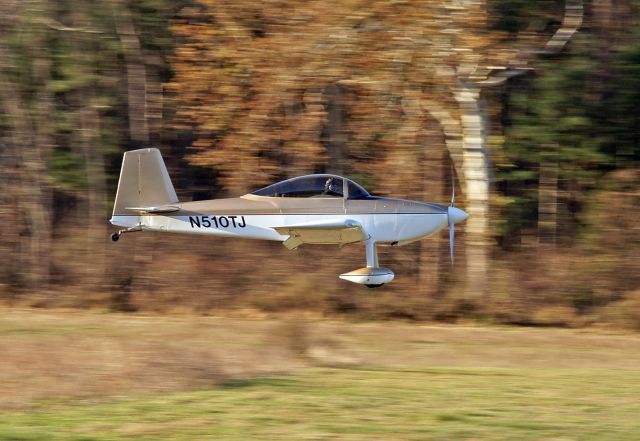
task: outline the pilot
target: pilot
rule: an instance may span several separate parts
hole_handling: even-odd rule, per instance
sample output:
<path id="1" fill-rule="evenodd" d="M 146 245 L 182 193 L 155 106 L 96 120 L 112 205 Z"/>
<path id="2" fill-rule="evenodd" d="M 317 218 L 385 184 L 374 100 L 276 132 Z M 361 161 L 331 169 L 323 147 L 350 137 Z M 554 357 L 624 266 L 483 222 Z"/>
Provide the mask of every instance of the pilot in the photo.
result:
<path id="1" fill-rule="evenodd" d="M 337 185 L 336 184 L 334 178 L 328 178 L 325 183 L 324 188 L 323 195 L 328 195 L 335 194 Z"/>

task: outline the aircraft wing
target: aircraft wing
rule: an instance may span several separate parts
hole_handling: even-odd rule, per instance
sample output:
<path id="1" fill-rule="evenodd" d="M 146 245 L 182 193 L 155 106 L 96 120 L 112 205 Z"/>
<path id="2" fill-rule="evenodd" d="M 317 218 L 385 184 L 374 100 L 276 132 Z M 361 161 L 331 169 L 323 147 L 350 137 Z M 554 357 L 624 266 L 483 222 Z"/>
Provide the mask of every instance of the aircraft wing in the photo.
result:
<path id="1" fill-rule="evenodd" d="M 125 210 L 138 212 L 145 213 L 165 213 L 179 211 L 178 207 L 170 205 L 164 205 L 160 206 L 140 207 L 126 207 Z"/>
<path id="2" fill-rule="evenodd" d="M 273 228 L 280 234 L 289 236 L 289 238 L 282 243 L 289 249 L 294 249 L 303 243 L 320 244 L 328 244 L 335 243 L 344 244 L 366 240 L 368 236 L 357 221 L 348 219 L 346 220 L 329 220 L 315 221 Z"/>

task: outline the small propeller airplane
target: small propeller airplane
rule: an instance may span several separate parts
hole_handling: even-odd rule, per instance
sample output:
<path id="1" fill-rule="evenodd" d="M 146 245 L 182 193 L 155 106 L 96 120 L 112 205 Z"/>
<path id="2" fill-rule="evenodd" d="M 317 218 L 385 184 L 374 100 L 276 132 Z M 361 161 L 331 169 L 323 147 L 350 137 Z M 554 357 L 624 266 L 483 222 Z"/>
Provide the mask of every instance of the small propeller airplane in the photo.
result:
<path id="1" fill-rule="evenodd" d="M 454 256 L 454 225 L 465 220 L 469 216 L 466 212 L 454 206 L 455 192 L 453 192 L 450 206 L 438 204 L 374 196 L 352 180 L 332 174 L 316 174 L 297 177 L 276 183 L 237 198 L 231 198 L 186 202 L 179 202 L 159 150 L 153 147 L 125 152 L 123 159 L 111 223 L 124 229 L 112 234 L 111 239 L 115 242 L 125 233 L 145 230 L 213 235 L 217 236 L 281 241 L 286 248 L 292 250 L 303 244 L 333 244 L 364 243 L 366 252 L 366 267 L 342 274 L 340 278 L 372 288 L 381 286 L 392 281 L 395 273 L 379 265 L 376 244 L 403 245 L 433 234 L 448 226 L 450 230 L 450 252 L 452 264 Z"/>

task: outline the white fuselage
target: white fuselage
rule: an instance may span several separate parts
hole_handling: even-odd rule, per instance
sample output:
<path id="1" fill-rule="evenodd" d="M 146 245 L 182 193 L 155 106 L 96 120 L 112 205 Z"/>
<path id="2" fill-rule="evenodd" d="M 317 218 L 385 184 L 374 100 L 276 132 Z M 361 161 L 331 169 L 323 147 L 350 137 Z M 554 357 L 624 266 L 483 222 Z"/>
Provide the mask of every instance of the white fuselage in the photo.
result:
<path id="1" fill-rule="evenodd" d="M 419 239 L 435 233 L 448 226 L 446 213 L 382 213 L 360 214 L 272 214 L 265 215 L 255 214 L 226 214 L 222 215 L 210 214 L 171 215 L 167 214 L 112 216 L 111 224 L 128 228 L 139 226 L 144 230 L 181 233 L 205 234 L 223 237 L 230 237 L 282 241 L 286 240 L 289 236 L 280 234 L 273 228 L 326 220 L 353 220 L 359 223 L 376 243 L 405 243 Z"/>

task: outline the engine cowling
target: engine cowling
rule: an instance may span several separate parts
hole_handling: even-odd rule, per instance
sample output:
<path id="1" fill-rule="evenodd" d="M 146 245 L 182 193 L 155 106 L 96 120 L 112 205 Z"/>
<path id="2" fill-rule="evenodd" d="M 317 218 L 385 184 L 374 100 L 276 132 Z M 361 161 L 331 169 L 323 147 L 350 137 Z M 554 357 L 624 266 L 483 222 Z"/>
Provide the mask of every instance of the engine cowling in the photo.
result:
<path id="1" fill-rule="evenodd" d="M 339 277 L 344 280 L 364 285 L 370 288 L 378 287 L 390 282 L 394 279 L 394 273 L 389 269 L 385 267 L 365 267 L 346 273 L 340 275 Z"/>

